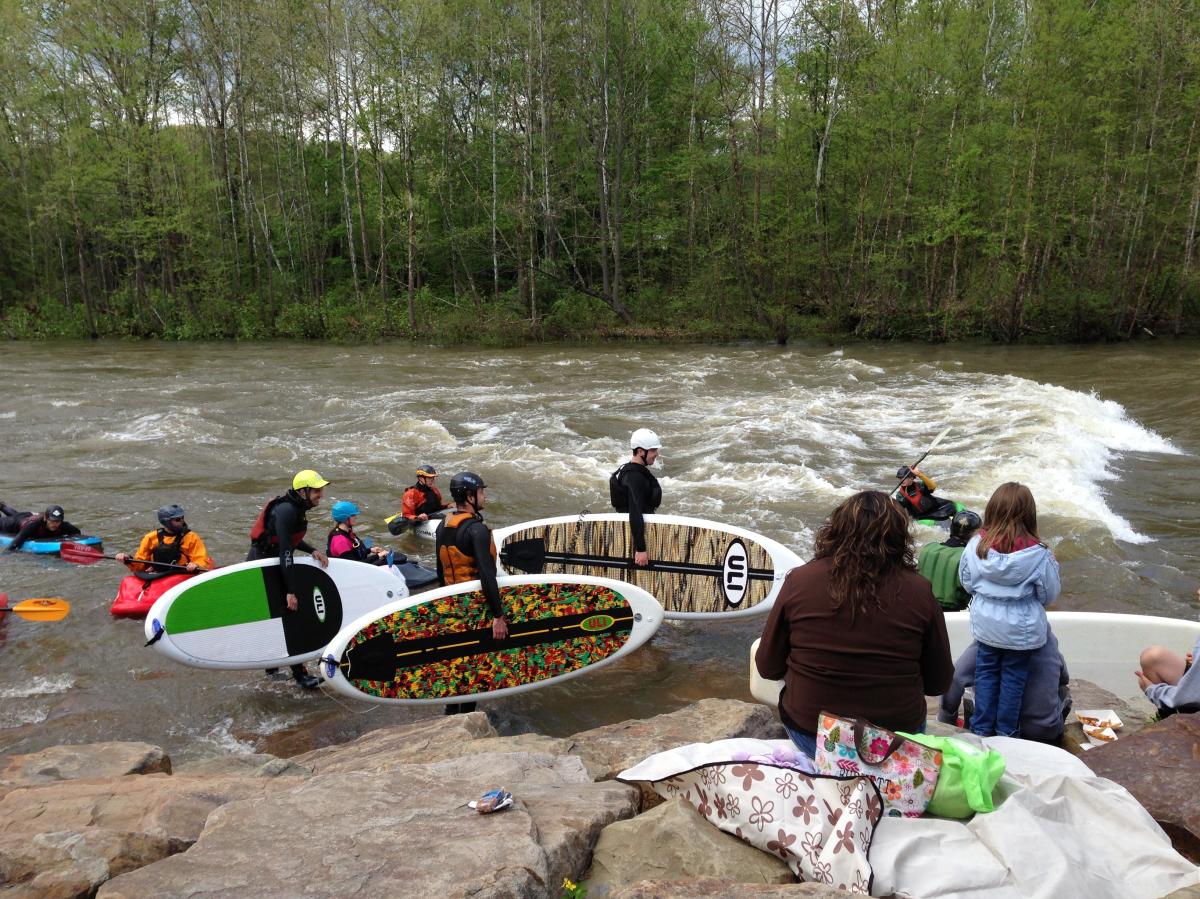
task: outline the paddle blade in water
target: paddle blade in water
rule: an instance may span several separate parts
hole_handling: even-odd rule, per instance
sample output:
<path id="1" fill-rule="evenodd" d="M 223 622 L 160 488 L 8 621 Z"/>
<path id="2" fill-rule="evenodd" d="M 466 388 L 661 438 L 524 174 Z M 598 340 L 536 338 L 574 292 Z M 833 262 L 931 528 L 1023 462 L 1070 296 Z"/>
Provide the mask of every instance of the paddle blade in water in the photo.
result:
<path id="1" fill-rule="evenodd" d="M 84 544 L 73 543 L 64 541 L 60 548 L 60 557 L 64 560 L 80 564 L 93 564 L 97 563 L 105 558 L 102 552 L 94 547 Z"/>
<path id="2" fill-rule="evenodd" d="M 24 619 L 36 621 L 56 621 L 65 618 L 69 612 L 70 606 L 68 602 L 60 598 L 32 598 L 13 605 L 4 607 L 2 611 L 12 612 Z"/>

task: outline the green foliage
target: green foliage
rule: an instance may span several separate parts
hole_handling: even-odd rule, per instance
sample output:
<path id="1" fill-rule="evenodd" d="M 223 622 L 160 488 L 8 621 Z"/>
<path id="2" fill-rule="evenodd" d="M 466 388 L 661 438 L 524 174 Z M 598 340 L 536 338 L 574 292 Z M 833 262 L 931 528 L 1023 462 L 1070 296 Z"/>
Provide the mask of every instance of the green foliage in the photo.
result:
<path id="1" fill-rule="evenodd" d="M 1104 340 L 1195 329 L 1200 320 L 1200 242 L 1194 210 L 1200 188 L 1200 10 L 1196 2 L 915 0 L 867 5 L 838 0 L 758 8 L 753 24 L 736 0 L 531 0 L 515 5 L 486 0 L 275 0 L 140 5 L 14 1 L 0 8 L 0 333 L 15 337 L 110 336 L 182 340 L 295 338 L 356 341 L 396 337 L 449 343 L 628 337 L 780 340 L 818 336 L 927 339 Z"/>

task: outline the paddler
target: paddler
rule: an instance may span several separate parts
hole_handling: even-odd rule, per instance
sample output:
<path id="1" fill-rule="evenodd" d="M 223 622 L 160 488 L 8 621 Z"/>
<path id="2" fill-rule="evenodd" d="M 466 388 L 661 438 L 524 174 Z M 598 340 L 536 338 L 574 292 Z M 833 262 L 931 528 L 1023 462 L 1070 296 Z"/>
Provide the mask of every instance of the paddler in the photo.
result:
<path id="1" fill-rule="evenodd" d="M 662 444 L 660 439 L 654 431 L 646 428 L 640 428 L 632 432 L 630 439 L 631 459 L 611 474 L 609 482 L 611 503 L 617 512 L 628 513 L 631 541 L 635 550 L 633 560 L 635 566 L 647 567 L 650 563 L 645 536 L 644 515 L 654 513 L 662 502 L 662 491 L 658 481 L 650 469 L 658 457 Z"/>
<path id="2" fill-rule="evenodd" d="M 81 534 L 80 529 L 65 520 L 64 508 L 59 505 L 51 505 L 42 513 L 22 512 L 0 501 L 0 534 L 11 534 L 16 535 L 5 550 L 9 552 L 19 551 L 28 540 L 56 540 Z"/>
<path id="3" fill-rule="evenodd" d="M 245 560 L 250 561 L 278 555 L 281 570 L 287 589 L 286 603 L 289 611 L 298 609 L 293 554 L 296 549 L 309 553 L 323 568 L 328 566 L 328 557 L 324 552 L 313 547 L 305 541 L 308 524 L 306 513 L 316 507 L 322 498 L 324 488 L 330 483 L 314 470 L 308 469 L 297 472 L 293 479 L 291 490 L 264 503 L 250 533 L 251 546 Z M 306 689 L 314 689 L 319 686 L 319 680 L 307 672 L 303 664 L 291 665 L 291 671 L 297 684 Z M 268 669 L 270 675 L 278 669 Z"/>
<path id="4" fill-rule="evenodd" d="M 496 552 L 490 529 L 484 521 L 481 513 L 487 501 L 487 487 L 479 475 L 469 471 L 463 471 L 453 476 L 449 487 L 456 507 L 440 524 L 436 533 L 437 574 L 441 585 L 446 586 L 478 580 L 493 619 L 491 624 L 493 640 L 505 640 L 508 636 L 508 626 L 496 576 Z M 465 713 L 475 710 L 476 703 L 447 704 L 445 714 Z"/>
<path id="5" fill-rule="evenodd" d="M 338 558 L 384 566 L 387 562 L 387 551 L 377 546 L 368 547 L 366 541 L 359 537 L 354 529 L 360 511 L 357 505 L 350 501 L 338 501 L 333 504 L 331 511 L 335 526 L 329 533 L 327 539 L 327 553 L 330 558 Z"/>
<path id="6" fill-rule="evenodd" d="M 900 482 L 895 492 L 902 506 L 913 519 L 924 519 L 943 520 L 951 518 L 957 510 L 955 503 L 932 495 L 938 486 L 936 481 L 914 467 L 901 466 L 896 475 Z"/>
<path id="7" fill-rule="evenodd" d="M 981 525 L 979 514 L 969 510 L 961 510 L 955 514 L 951 521 L 949 540 L 939 544 L 927 544 L 921 549 L 918 559 L 918 572 L 931 583 L 935 598 L 945 611 L 961 611 L 967 607 L 971 597 L 963 588 L 959 579 L 958 570 L 964 547 Z"/>
<path id="8" fill-rule="evenodd" d="M 158 508 L 157 516 L 160 526 L 157 530 L 145 534 L 137 551 L 133 556 L 124 552 L 117 553 L 115 558 L 135 571 L 161 572 L 165 573 L 171 570 L 160 565 L 182 566 L 190 572 L 213 569 L 215 565 L 199 535 L 189 528 L 185 519 L 185 510 L 177 504 L 169 504 Z"/>
<path id="9" fill-rule="evenodd" d="M 389 531 L 395 535 L 401 534 L 405 527 L 412 526 L 436 516 L 453 506 L 445 502 L 442 495 L 436 486 L 437 470 L 433 465 L 425 463 L 416 468 L 416 483 L 409 487 L 402 496 L 402 509 L 400 514 L 387 520 Z"/>

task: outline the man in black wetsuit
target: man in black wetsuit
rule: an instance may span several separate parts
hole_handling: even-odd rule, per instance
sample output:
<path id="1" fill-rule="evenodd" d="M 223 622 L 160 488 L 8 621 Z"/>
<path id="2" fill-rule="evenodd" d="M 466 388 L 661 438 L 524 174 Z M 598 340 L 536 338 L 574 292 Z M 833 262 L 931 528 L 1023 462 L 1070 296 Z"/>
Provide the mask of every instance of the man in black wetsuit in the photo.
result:
<path id="1" fill-rule="evenodd" d="M 628 513 L 630 529 L 634 550 L 634 564 L 646 568 L 650 563 L 645 537 L 644 515 L 654 513 L 662 502 L 662 492 L 658 481 L 649 468 L 657 458 L 662 445 L 658 435 L 650 429 L 640 428 L 633 432 L 630 439 L 631 459 L 610 475 L 610 501 L 617 512 Z"/>
<path id="2" fill-rule="evenodd" d="M 286 600 L 288 611 L 295 611 L 298 607 L 293 571 L 293 552 L 297 549 L 307 552 L 323 567 L 328 567 L 328 558 L 324 552 L 315 548 L 304 540 L 308 525 L 306 513 L 318 505 L 329 482 L 313 470 L 302 470 L 295 475 L 291 490 L 268 501 L 262 508 L 250 532 L 251 546 L 245 561 L 267 558 L 278 555 L 281 571 L 288 590 Z M 303 664 L 291 665 L 292 676 L 300 686 L 306 689 L 316 689 L 320 680 L 308 673 Z M 278 669 L 268 669 L 268 673 L 273 674 Z"/>
<path id="3" fill-rule="evenodd" d="M 0 534 L 11 534 L 15 535 L 5 551 L 12 552 L 19 551 L 28 540 L 60 539 L 80 535 L 81 529 L 64 520 L 64 509 L 58 505 L 49 506 L 43 513 L 21 512 L 0 501 Z"/>
<path id="4" fill-rule="evenodd" d="M 439 583 L 445 586 L 478 580 L 492 616 L 492 634 L 494 641 L 508 638 L 508 625 L 496 577 L 496 551 L 490 529 L 484 521 L 481 512 L 487 501 L 486 485 L 480 476 L 465 470 L 451 478 L 450 489 L 456 508 L 439 525 L 436 534 L 436 554 Z M 447 704 L 445 714 L 454 714 L 474 711 L 476 703 Z"/>

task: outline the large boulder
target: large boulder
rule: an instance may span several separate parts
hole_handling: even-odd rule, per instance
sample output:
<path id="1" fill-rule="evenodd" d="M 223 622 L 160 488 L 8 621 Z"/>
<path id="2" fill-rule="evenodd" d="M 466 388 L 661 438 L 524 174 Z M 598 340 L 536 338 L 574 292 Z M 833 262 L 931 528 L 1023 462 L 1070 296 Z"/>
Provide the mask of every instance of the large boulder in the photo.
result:
<path id="1" fill-rule="evenodd" d="M 589 898 L 599 899 L 643 879 L 678 880 L 684 878 L 719 878 L 741 885 L 747 883 L 781 884 L 795 882 L 794 874 L 783 860 L 761 851 L 715 827 L 682 798 L 676 798 L 632 819 L 611 824 L 602 832 L 595 848 L 587 881 Z"/>
<path id="2" fill-rule="evenodd" d="M 283 776 L 298 777 L 306 777 L 312 774 L 312 768 L 297 763 L 290 759 L 284 759 L 265 753 L 236 753 L 205 758 L 180 764 L 175 769 L 176 774 L 190 776 L 241 776 L 259 778 L 271 778 Z"/>
<path id="3" fill-rule="evenodd" d="M 155 774 L 102 780 L 77 780 L 11 789 L 0 801 L 0 882 L 29 891 L 31 895 L 88 896 L 109 878 L 186 849 L 198 838 L 210 813 L 225 802 L 259 794 L 276 781 L 246 778 L 188 777 Z"/>
<path id="4" fill-rule="evenodd" d="M 3 759 L 0 771 L 0 796 L 15 787 L 70 780 L 110 778 L 133 774 L 171 773 L 171 760 L 161 748 L 148 743 L 134 742 L 103 742 L 89 744 L 53 746 L 35 753 L 8 756 Z"/>
<path id="5" fill-rule="evenodd" d="M 1164 720 L 1147 726 L 1137 732 L 1083 754 L 1082 759 L 1095 773 L 1123 786 L 1143 805 L 1170 836 L 1175 849 L 1194 863 L 1200 862 L 1200 796 L 1195 787 L 1200 778 L 1200 713 L 1172 715 Z"/>
<path id="6" fill-rule="evenodd" d="M 645 719 L 636 719 L 599 727 L 574 734 L 570 739 L 575 744 L 571 751 L 584 759 L 588 769 L 599 779 L 611 778 L 657 752 L 693 743 L 743 737 L 762 739 L 787 738 L 771 707 L 730 699 L 704 699 L 672 712 Z"/>
<path id="7" fill-rule="evenodd" d="M 477 711 L 468 714 L 450 715 L 427 719 L 411 724 L 388 727 L 371 731 L 348 743 L 322 748 L 291 757 L 291 761 L 321 774 L 344 773 L 354 771 L 386 772 L 400 765 L 440 758 L 467 743 L 497 736 L 497 732 L 488 721 L 486 714 Z"/>
<path id="8" fill-rule="evenodd" d="M 615 782 L 593 783 L 579 758 L 542 753 L 491 753 L 422 764 L 397 764 L 381 772 L 320 773 L 292 788 L 251 800 L 229 803 L 212 814 L 197 843 L 189 850 L 109 881 L 97 894 L 104 899 L 171 896 L 291 898 L 303 892 L 315 895 L 471 897 L 475 899 L 558 896 L 563 877 L 579 879 L 601 830 L 614 820 L 631 816 L 637 808 L 637 790 Z M 467 801 L 501 785 L 514 794 L 513 807 L 484 817 L 467 808 Z"/>
<path id="9" fill-rule="evenodd" d="M 748 883 L 737 883 L 721 879 L 706 878 L 681 880 L 644 880 L 613 891 L 609 899 L 674 899 L 684 895 L 692 899 L 806 899 L 850 899 L 857 895 L 824 884 L 814 883 L 804 883 L 784 885 Z"/>

